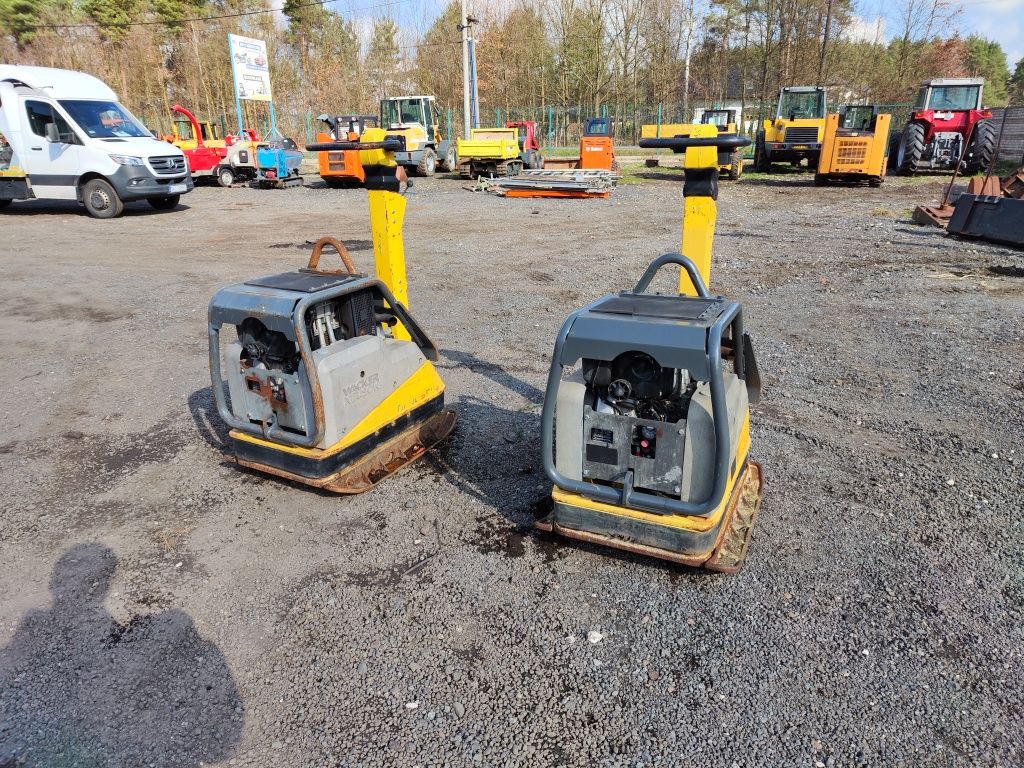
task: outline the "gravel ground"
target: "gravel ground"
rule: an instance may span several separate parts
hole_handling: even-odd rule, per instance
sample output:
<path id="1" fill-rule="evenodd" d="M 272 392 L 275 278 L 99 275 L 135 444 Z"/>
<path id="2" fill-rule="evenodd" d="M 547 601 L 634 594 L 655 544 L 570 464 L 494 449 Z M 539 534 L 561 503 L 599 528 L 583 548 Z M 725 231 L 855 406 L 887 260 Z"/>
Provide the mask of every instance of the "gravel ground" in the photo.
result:
<path id="1" fill-rule="evenodd" d="M 714 288 L 743 302 L 765 381 L 764 399 L 752 412 L 753 453 L 767 469 L 766 493 L 748 564 L 739 575 L 723 577 L 536 536 L 529 525 L 548 490 L 538 456 L 539 409 L 553 336 L 568 310 L 632 283 L 655 255 L 678 247 L 682 185 L 662 168 L 596 202 L 507 200 L 469 193 L 454 179 L 421 180 L 410 194 L 406 228 L 412 310 L 443 351 L 440 366 L 460 421 L 453 439 L 422 462 L 358 498 L 338 498 L 237 469 L 223 461 L 207 377 L 205 311 L 217 286 L 302 264 L 310 241 L 329 233 L 350 242 L 358 266 L 372 267 L 364 192 L 309 188 L 284 191 L 198 189 L 170 214 L 134 207 L 123 219 L 99 223 L 57 204 L 14 205 L 3 214 L 0 361 L 5 387 L 0 469 L 5 491 L 0 548 L 0 766 L 853 766 L 1016 766 L 1024 764 L 1022 656 L 1024 444 L 1024 259 L 1020 252 L 955 240 L 909 223 L 909 209 L 938 195 L 941 182 L 888 182 L 881 190 L 815 189 L 806 175 L 722 184 Z"/>

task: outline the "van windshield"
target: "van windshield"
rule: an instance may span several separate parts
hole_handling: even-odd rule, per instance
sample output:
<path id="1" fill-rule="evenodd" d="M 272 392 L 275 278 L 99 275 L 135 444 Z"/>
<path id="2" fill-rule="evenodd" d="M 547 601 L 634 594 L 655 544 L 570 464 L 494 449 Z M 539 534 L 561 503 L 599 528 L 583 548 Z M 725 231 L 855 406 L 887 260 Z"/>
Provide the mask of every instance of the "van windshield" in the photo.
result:
<path id="1" fill-rule="evenodd" d="M 148 137 L 152 135 L 126 109 L 116 102 L 92 100 L 60 100 L 60 104 L 89 137 L 98 139 L 132 137 Z"/>

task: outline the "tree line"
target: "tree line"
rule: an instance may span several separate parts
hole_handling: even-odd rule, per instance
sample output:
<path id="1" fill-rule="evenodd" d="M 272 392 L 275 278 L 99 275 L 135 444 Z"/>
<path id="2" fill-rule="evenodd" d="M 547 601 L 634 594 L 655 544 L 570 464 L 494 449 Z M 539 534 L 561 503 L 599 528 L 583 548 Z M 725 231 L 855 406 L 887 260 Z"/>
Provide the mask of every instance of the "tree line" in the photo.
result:
<path id="1" fill-rule="evenodd" d="M 601 112 L 618 118 L 663 105 L 683 119 L 698 105 L 730 103 L 745 106 L 748 117 L 774 101 L 779 86 L 826 84 L 831 103 L 903 104 L 911 101 L 920 80 L 931 77 L 985 76 L 988 106 L 1024 102 L 1024 59 L 1012 71 L 999 44 L 978 36 L 950 36 L 962 11 L 949 0 L 900 0 L 897 29 L 857 16 L 853 0 L 519 0 L 512 5 L 477 8 L 477 59 L 482 116 L 566 109 L 583 118 Z M 460 3 L 456 0 L 419 30 L 400 25 L 388 10 L 417 0 L 397 0 L 368 7 L 377 14 L 373 19 L 305 0 L 221 0 L 0 0 L 0 60 L 90 71 L 112 85 L 123 101 L 154 128 L 170 125 L 170 106 L 177 102 L 208 118 L 226 116 L 229 129 L 235 124 L 226 34 L 235 33 L 267 40 L 278 120 L 285 133 L 305 136 L 309 114 L 359 112 L 374 114 L 381 96 L 415 92 L 434 94 L 443 110 L 461 110 Z"/>

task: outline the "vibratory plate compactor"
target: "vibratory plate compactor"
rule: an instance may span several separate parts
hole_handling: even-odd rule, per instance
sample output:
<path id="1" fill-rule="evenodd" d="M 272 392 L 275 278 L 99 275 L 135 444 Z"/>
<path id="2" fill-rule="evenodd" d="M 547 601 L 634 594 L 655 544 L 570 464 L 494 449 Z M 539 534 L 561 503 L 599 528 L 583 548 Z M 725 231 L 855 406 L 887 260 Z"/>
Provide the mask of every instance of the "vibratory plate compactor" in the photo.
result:
<path id="1" fill-rule="evenodd" d="M 398 191 L 405 172 L 393 162 L 393 151 L 403 151 L 403 140 L 372 136 L 368 130 L 361 143 L 329 142 L 328 150 L 359 149 L 365 170 L 378 279 L 357 273 L 343 245 L 330 237 L 317 242 L 306 268 L 263 277 L 223 288 L 214 296 L 209 309 L 209 349 L 213 393 L 220 416 L 231 428 L 227 442 L 240 465 L 338 493 L 360 493 L 411 462 L 453 431 L 456 414 L 444 408 L 444 384 L 432 364 L 438 358 L 437 349 L 406 309 L 406 280 L 401 229 L 406 201 Z M 329 270 L 319 267 L 321 250 L 328 243 L 338 251 L 346 269 Z M 226 325 L 234 326 L 238 338 L 221 345 L 220 329 Z M 226 375 L 229 400 L 225 396 L 222 370 Z"/>
<path id="2" fill-rule="evenodd" d="M 658 140 L 654 145 L 687 151 L 683 250 L 696 258 L 667 253 L 654 260 L 633 289 L 604 297 L 570 315 L 557 337 L 546 389 L 541 426 L 544 468 L 554 484 L 552 510 L 535 525 L 563 536 L 722 572 L 736 572 L 744 563 L 761 497 L 762 469 L 750 456 L 749 403 L 758 401 L 760 381 L 749 335 L 744 330 L 740 304 L 709 292 L 707 285 L 716 210 L 718 148 L 734 149 L 750 142 L 744 137 L 719 137 L 714 126 L 696 126 L 711 129 L 683 139 Z M 656 294 L 647 292 L 661 266 L 680 265 L 680 294 Z"/>

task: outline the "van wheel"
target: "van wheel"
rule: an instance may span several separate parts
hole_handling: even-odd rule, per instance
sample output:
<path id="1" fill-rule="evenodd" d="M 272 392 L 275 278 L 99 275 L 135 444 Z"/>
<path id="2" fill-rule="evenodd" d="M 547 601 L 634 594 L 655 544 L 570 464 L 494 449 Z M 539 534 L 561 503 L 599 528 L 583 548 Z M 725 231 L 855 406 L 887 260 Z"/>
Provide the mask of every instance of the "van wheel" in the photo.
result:
<path id="1" fill-rule="evenodd" d="M 120 216 L 123 212 L 124 204 L 111 184 L 103 179 L 93 179 L 85 184 L 82 188 L 82 199 L 89 216 L 100 219 L 108 219 Z"/>
<path id="2" fill-rule="evenodd" d="M 180 195 L 162 196 L 148 199 L 149 204 L 156 210 L 171 210 L 178 206 L 180 199 Z"/>
<path id="3" fill-rule="evenodd" d="M 220 187 L 231 187 L 235 182 L 235 174 L 232 168 L 227 166 L 223 166 L 218 170 L 217 177 L 217 182 Z"/>
<path id="4" fill-rule="evenodd" d="M 0 199 L 0 209 L 3 209 L 10 205 L 13 201 L 10 199 Z"/>

